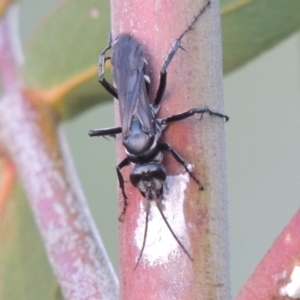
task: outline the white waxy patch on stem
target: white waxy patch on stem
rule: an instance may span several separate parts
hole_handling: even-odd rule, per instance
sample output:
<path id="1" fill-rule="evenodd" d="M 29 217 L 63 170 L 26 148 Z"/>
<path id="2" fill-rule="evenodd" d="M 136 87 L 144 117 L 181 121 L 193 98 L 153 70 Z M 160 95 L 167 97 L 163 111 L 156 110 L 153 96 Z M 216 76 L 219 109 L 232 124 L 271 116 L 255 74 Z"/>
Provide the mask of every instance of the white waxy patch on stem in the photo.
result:
<path id="1" fill-rule="evenodd" d="M 282 288 L 281 287 L 280 294 L 282 296 L 288 296 L 293 299 L 297 299 L 300 298 L 300 266 L 295 266 L 290 277 L 291 281 L 287 285 Z"/>
<path id="2" fill-rule="evenodd" d="M 180 246 L 174 238 L 161 216 L 154 200 L 149 203 L 151 204 L 150 210 L 145 248 L 140 263 L 147 262 L 150 266 L 161 265 L 169 261 L 171 257 L 184 254 Z M 185 191 L 189 180 L 189 175 L 188 173 L 175 176 L 168 176 L 165 184 L 164 185 L 164 191 L 162 203 L 163 212 L 167 220 L 175 234 L 187 250 L 189 250 L 189 239 L 187 233 L 187 228 L 183 208 Z M 135 231 L 135 245 L 141 250 L 143 243 L 145 227 L 146 213 L 146 207 L 145 200 L 141 200 L 140 205 L 140 214 L 137 220 L 138 225 Z"/>

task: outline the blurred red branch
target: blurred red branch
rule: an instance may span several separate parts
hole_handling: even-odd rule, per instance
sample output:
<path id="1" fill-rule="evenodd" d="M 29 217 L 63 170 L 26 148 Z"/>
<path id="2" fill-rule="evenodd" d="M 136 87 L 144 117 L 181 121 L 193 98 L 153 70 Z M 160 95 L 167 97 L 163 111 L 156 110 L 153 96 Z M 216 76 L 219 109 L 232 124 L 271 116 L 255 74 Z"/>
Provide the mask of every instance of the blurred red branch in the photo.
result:
<path id="1" fill-rule="evenodd" d="M 22 181 L 52 265 L 66 299 L 116 299 L 118 294 L 118 286 L 116 278 L 92 219 L 84 197 L 73 166 L 63 133 L 57 127 L 57 119 L 50 107 L 39 99 L 37 95 L 32 92 L 22 90 L 19 74 L 19 59 L 16 54 L 16 45 L 19 38 L 17 28 L 12 25 L 17 17 L 14 4 L 0 22 L 0 76 L 2 84 L 3 96 L 0 102 L 0 139 L 1 147 L 13 162 Z"/>
<path id="2" fill-rule="evenodd" d="M 13 164 L 10 159 L 6 158 L 4 158 L 4 167 L 3 165 L 4 172 L 2 180 L 0 187 L 0 221 L 1 219 L 5 208 L 5 204 L 13 187 L 14 182 L 16 177 L 16 173 L 15 168 Z"/>
<path id="3" fill-rule="evenodd" d="M 293 289 L 287 289 L 287 284 L 289 284 L 291 280 L 291 275 L 295 268 L 300 267 L 300 209 L 279 236 L 277 238 L 262 260 L 256 268 L 235 299 L 238 300 L 261 300 L 270 299 L 274 300 L 291 299 L 290 297 L 300 299 L 300 283 L 298 278 L 296 284 Z"/>

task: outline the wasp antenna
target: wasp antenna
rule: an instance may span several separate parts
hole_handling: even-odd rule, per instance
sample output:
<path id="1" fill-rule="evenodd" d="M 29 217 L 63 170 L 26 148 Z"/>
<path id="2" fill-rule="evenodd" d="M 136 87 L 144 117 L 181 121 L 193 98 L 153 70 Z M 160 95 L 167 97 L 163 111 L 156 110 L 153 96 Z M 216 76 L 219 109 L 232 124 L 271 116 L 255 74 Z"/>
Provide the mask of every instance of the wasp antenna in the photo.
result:
<path id="1" fill-rule="evenodd" d="M 143 254 L 146 242 L 148 227 L 148 223 L 150 208 L 150 200 L 147 199 L 146 217 L 145 222 L 145 227 L 143 241 L 142 247 L 138 258 L 134 268 L 135 271 L 138 266 L 140 261 Z"/>
<path id="2" fill-rule="evenodd" d="M 164 221 L 172 235 L 182 249 L 192 262 L 193 260 L 193 259 L 191 255 L 184 246 L 178 238 L 172 229 L 165 216 L 161 208 L 161 203 L 159 199 L 156 199 L 156 204 L 159 211 Z"/>

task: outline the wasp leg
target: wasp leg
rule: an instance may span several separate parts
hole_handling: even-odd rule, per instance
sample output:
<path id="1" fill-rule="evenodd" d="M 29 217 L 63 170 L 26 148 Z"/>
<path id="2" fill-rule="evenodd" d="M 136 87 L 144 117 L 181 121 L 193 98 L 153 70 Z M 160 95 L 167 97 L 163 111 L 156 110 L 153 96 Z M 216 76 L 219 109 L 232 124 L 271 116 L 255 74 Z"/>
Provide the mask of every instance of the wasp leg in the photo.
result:
<path id="1" fill-rule="evenodd" d="M 120 127 L 115 127 L 111 128 L 99 129 L 91 130 L 90 129 L 89 134 L 91 137 L 96 136 L 111 136 L 115 137 L 116 134 L 118 134 L 122 133 L 122 128 Z"/>
<path id="2" fill-rule="evenodd" d="M 200 181 L 193 173 L 191 170 L 191 165 L 185 162 L 183 158 L 167 143 L 162 143 L 158 145 L 159 150 L 164 151 L 169 151 L 178 163 L 182 165 L 189 174 L 192 179 L 198 184 L 200 190 L 204 190 L 203 186 Z"/>
<path id="3" fill-rule="evenodd" d="M 181 41 L 184 36 L 191 30 L 192 30 L 194 25 L 209 5 L 210 4 L 210 0 L 208 0 L 204 6 L 200 9 L 198 13 L 190 24 L 184 31 L 173 43 L 171 49 L 168 54 L 167 57 L 164 62 L 160 73 L 160 81 L 159 85 L 155 99 L 153 103 L 154 108 L 158 107 L 161 101 L 164 94 L 167 82 L 167 68 L 172 60 L 178 49 L 179 48 L 183 49 L 184 50 L 181 46 Z"/>
<path id="4" fill-rule="evenodd" d="M 126 158 L 119 163 L 116 168 L 119 184 L 120 189 L 121 189 L 124 200 L 123 204 L 123 208 L 121 213 L 118 219 L 121 223 L 123 220 L 123 218 L 126 212 L 127 206 L 128 205 L 127 198 L 128 200 L 126 193 L 125 194 L 124 179 L 122 174 L 120 171 L 123 167 L 127 166 L 131 163 L 130 162 L 127 156 Z"/>
<path id="5" fill-rule="evenodd" d="M 108 45 L 104 48 L 99 57 L 98 66 L 99 64 L 98 78 L 99 82 L 114 98 L 118 99 L 117 89 L 104 78 L 105 64 L 106 60 L 110 59 L 110 57 L 106 57 L 106 53 L 112 46 L 112 39 L 111 34 L 109 34 Z"/>
<path id="6" fill-rule="evenodd" d="M 172 116 L 161 120 L 161 123 L 164 125 L 168 125 L 169 123 L 179 121 L 185 119 L 194 115 L 195 114 L 201 114 L 201 118 L 204 113 L 208 113 L 209 115 L 214 116 L 220 117 L 225 119 L 225 121 L 226 123 L 229 119 L 229 117 L 225 115 L 211 110 L 206 106 L 202 108 L 195 108 Z"/>

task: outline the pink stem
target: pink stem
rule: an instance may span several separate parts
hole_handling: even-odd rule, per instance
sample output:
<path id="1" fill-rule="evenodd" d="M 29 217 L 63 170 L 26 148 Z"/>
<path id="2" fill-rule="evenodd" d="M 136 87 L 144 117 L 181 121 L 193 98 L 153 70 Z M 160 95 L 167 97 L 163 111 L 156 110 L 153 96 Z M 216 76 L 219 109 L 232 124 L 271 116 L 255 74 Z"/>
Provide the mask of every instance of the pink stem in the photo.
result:
<path id="1" fill-rule="evenodd" d="M 129 196 L 129 204 L 123 223 L 120 223 L 120 251 L 121 299 L 230 299 L 229 277 L 226 188 L 224 154 L 224 141 L 223 120 L 216 118 L 204 116 L 199 129 L 198 116 L 170 125 L 163 138 L 182 154 L 187 161 L 195 164 L 195 174 L 200 177 L 205 191 L 199 191 L 197 186 L 169 154 L 165 154 L 164 164 L 169 175 L 179 175 L 168 177 L 169 193 L 173 194 L 164 203 L 164 213 L 168 214 L 173 211 L 173 218 L 169 218 L 171 225 L 193 256 L 192 262 L 177 244 L 173 245 L 174 240 L 163 221 L 157 222 L 152 205 L 149 220 L 148 237 L 153 243 L 146 246 L 139 266 L 134 270 L 136 260 L 139 256 L 145 220 L 142 196 L 130 183 L 126 183 L 126 191 Z M 196 107 L 208 105 L 215 110 L 223 112 L 222 97 L 222 68 L 219 9 L 217 1 L 212 1 L 211 5 L 200 18 L 194 29 L 183 38 L 182 45 L 187 51 L 178 50 L 168 70 L 168 84 L 159 115 L 166 117 Z M 174 40 L 183 32 L 206 1 L 186 1 L 178 0 L 158 1 L 112 0 L 112 32 L 114 37 L 123 32 L 129 33 L 136 37 L 145 50 L 145 55 L 151 67 L 151 87 L 150 97 L 152 101 L 158 84 L 160 70 Z M 119 146 L 118 161 L 124 158 L 123 146 Z M 122 170 L 124 177 L 128 181 L 128 170 Z M 154 248 L 154 243 L 162 247 Z"/>
<path id="2" fill-rule="evenodd" d="M 258 300 L 269 299 L 292 299 L 289 297 L 300 299 L 299 279 L 297 280 L 298 284 L 293 289 L 291 285 L 287 286 L 291 281 L 290 277 L 295 268 L 300 267 L 300 209 L 275 241 L 265 256 L 256 268 L 235 299 L 238 300 L 250 300 L 254 299 Z M 294 289 L 298 286 L 298 290 Z"/>

